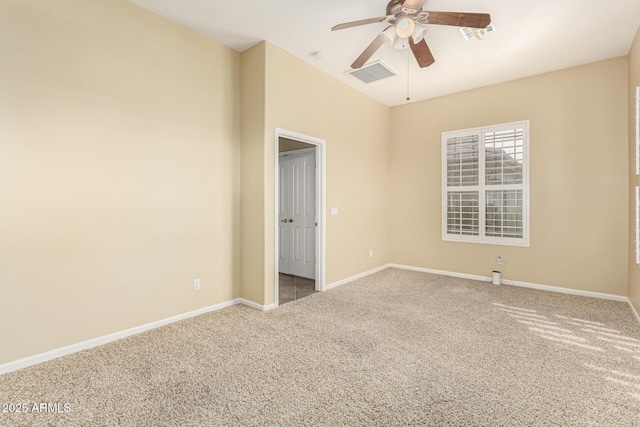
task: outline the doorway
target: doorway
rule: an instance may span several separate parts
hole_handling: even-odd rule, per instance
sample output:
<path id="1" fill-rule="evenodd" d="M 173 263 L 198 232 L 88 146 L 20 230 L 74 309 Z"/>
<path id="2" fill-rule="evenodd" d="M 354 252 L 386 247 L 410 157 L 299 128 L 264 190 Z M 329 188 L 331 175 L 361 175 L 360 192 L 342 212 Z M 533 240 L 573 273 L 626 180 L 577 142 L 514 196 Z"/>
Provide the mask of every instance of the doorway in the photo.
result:
<path id="1" fill-rule="evenodd" d="M 275 233 L 275 305 L 286 303 L 309 295 L 324 289 L 324 200 L 324 141 L 311 137 L 276 128 L 275 199 L 275 216 L 276 220 Z"/>
<path id="2" fill-rule="evenodd" d="M 316 224 L 315 175 L 315 147 L 282 151 L 284 146 L 289 145 L 289 140 L 280 138 L 279 171 L 279 272 L 281 273 L 315 280 L 315 230 Z"/>

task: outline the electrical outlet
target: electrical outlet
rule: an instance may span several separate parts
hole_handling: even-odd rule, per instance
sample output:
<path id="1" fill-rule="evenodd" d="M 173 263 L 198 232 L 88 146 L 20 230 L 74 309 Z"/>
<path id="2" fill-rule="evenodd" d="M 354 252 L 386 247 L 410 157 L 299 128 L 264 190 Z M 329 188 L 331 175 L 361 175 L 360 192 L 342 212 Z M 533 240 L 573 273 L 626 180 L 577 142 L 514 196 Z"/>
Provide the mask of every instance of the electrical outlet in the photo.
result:
<path id="1" fill-rule="evenodd" d="M 498 255 L 497 258 L 497 264 L 499 265 L 503 265 L 504 263 L 504 258 L 500 255 Z"/>
<path id="2" fill-rule="evenodd" d="M 372 258 L 373 258 L 374 254 L 374 252 L 372 248 L 369 253 L 369 257 Z"/>
<path id="3" fill-rule="evenodd" d="M 196 290 L 200 290 L 200 279 L 196 279 L 193 281 L 193 285 L 194 291 Z"/>

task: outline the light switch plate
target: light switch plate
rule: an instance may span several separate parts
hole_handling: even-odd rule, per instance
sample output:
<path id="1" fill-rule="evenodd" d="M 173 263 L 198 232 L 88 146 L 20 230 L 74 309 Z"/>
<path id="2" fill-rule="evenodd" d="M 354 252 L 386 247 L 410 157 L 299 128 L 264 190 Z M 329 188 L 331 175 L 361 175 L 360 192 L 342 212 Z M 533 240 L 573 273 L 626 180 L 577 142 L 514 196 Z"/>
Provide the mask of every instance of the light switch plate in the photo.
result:
<path id="1" fill-rule="evenodd" d="M 333 216 L 340 214 L 339 213 L 339 208 L 337 207 L 332 207 L 330 211 Z"/>

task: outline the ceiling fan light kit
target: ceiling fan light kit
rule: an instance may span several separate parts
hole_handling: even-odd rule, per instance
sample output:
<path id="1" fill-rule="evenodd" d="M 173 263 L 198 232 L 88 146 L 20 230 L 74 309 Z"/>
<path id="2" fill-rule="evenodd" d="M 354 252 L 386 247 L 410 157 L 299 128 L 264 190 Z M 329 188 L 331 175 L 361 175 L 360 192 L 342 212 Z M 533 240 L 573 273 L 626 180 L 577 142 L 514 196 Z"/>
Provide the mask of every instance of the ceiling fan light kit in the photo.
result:
<path id="1" fill-rule="evenodd" d="M 332 31 L 340 30 L 353 27 L 386 21 L 392 24 L 374 39 L 350 67 L 355 69 L 362 67 L 375 53 L 385 43 L 397 49 L 405 49 L 410 46 L 418 65 L 422 68 L 432 65 L 435 60 L 424 38 L 426 31 L 423 25 L 430 24 L 464 27 L 471 29 L 470 33 L 460 30 L 465 38 L 469 36 L 482 39 L 484 34 L 495 30 L 494 26 L 490 31 L 491 18 L 489 14 L 479 13 L 445 12 L 429 12 L 421 9 L 427 0 L 391 0 L 386 6 L 386 16 L 367 19 L 340 24 L 333 27 Z"/>
<path id="2" fill-rule="evenodd" d="M 426 28 L 419 24 L 415 24 L 413 32 L 408 36 L 400 35 L 396 26 L 390 26 L 381 33 L 380 36 L 384 43 L 396 49 L 405 49 L 409 47 L 408 37 L 412 37 L 415 43 L 419 43 L 423 40 L 426 33 Z"/>
<path id="3" fill-rule="evenodd" d="M 426 34 L 427 30 L 426 28 L 421 25 L 416 25 L 415 31 L 414 32 L 411 37 L 412 37 L 415 43 L 420 43 L 424 38 Z"/>
<path id="4" fill-rule="evenodd" d="M 407 38 L 412 35 L 414 31 L 416 26 L 415 22 L 411 17 L 405 16 L 398 20 L 398 21 L 395 25 L 396 32 L 399 37 L 403 38 Z"/>
<path id="5" fill-rule="evenodd" d="M 400 50 L 406 49 L 410 47 L 409 45 L 408 38 L 404 38 L 396 37 L 396 38 L 392 46 L 394 48 Z"/>
<path id="6" fill-rule="evenodd" d="M 393 45 L 397 37 L 397 35 L 395 27 L 391 26 L 388 27 L 388 28 L 383 31 L 380 35 L 380 36 L 385 43 L 390 46 L 394 46 Z"/>

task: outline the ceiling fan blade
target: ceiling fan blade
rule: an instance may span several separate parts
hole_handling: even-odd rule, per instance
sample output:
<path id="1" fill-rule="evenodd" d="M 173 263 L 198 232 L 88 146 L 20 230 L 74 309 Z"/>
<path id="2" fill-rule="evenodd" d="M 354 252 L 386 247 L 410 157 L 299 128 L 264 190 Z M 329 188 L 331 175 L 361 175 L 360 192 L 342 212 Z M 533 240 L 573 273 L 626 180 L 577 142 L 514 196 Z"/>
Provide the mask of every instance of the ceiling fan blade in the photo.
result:
<path id="1" fill-rule="evenodd" d="M 340 30 L 348 28 L 380 22 L 384 21 L 388 17 L 384 16 L 382 17 L 378 17 L 361 20 L 344 23 L 336 25 L 330 29 L 333 31 Z"/>
<path id="2" fill-rule="evenodd" d="M 440 25 L 448 25 L 464 27 L 479 28 L 486 28 L 491 22 L 491 18 L 489 14 L 479 13 L 446 12 L 428 12 L 428 16 L 426 19 L 426 23 Z"/>
<path id="3" fill-rule="evenodd" d="M 410 47 L 421 69 L 432 65 L 435 61 L 435 59 L 427 44 L 423 38 L 419 43 L 414 43 L 413 37 L 409 37 L 409 41 Z"/>
<path id="4" fill-rule="evenodd" d="M 377 36 L 373 41 L 362 53 L 351 66 L 354 70 L 362 67 L 371 57 L 384 43 L 381 37 Z"/>
<path id="5" fill-rule="evenodd" d="M 419 11 L 422 7 L 426 2 L 426 0 L 405 0 L 402 6 L 408 9 Z"/>

